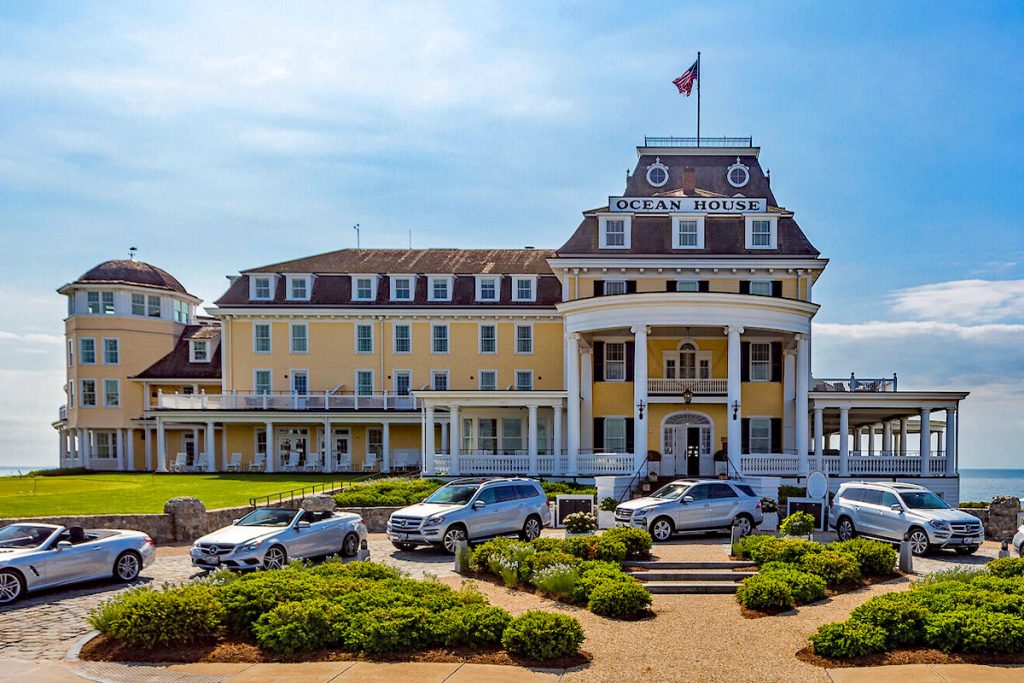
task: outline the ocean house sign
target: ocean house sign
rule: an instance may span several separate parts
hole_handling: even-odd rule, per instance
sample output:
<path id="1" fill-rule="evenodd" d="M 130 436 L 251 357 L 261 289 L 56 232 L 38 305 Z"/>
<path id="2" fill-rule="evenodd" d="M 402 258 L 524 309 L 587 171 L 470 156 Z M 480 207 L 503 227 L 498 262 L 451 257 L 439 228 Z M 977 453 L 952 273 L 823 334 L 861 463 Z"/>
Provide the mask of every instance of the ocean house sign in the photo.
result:
<path id="1" fill-rule="evenodd" d="M 767 211 L 767 201 L 763 198 L 684 198 L 662 197 L 609 197 L 609 208 L 611 212 L 664 214 L 669 213 L 708 213 L 731 214 L 758 213 Z"/>

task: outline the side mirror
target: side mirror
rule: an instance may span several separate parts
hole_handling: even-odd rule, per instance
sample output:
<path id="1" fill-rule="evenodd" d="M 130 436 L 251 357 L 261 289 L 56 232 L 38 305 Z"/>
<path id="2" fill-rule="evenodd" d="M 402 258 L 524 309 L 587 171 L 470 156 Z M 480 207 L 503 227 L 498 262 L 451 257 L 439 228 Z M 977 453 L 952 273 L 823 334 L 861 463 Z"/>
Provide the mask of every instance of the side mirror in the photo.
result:
<path id="1" fill-rule="evenodd" d="M 482 500 L 476 500 L 473 504 L 473 508 L 478 510 L 486 506 L 486 502 Z"/>
<path id="2" fill-rule="evenodd" d="M 695 499 L 691 496 L 688 495 L 683 497 L 682 502 L 685 504 L 693 503 Z"/>
<path id="3" fill-rule="evenodd" d="M 68 541 L 59 541 L 56 546 L 56 551 L 61 551 L 72 547 L 72 543 Z"/>
<path id="4" fill-rule="evenodd" d="M 894 511 L 900 512 L 904 511 L 902 507 L 899 503 L 895 503 L 890 505 L 890 509 Z"/>
<path id="5" fill-rule="evenodd" d="M 295 529 L 306 529 L 310 527 L 310 523 L 307 521 L 299 521 L 296 525 Z"/>
<path id="6" fill-rule="evenodd" d="M 239 523 L 240 519 L 241 518 L 237 518 L 232 520 L 232 525 L 236 525 Z"/>

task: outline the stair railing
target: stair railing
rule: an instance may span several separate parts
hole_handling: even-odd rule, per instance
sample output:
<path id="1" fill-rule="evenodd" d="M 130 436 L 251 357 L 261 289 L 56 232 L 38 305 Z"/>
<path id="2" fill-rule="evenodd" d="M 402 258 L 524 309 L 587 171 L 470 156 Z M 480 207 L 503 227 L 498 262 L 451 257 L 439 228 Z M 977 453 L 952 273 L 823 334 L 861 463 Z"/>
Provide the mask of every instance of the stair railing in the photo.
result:
<path id="1" fill-rule="evenodd" d="M 624 502 L 625 499 L 632 494 L 635 485 L 648 464 L 649 460 L 649 452 L 645 457 L 637 471 L 634 474 L 628 483 L 623 493 L 617 502 Z"/>

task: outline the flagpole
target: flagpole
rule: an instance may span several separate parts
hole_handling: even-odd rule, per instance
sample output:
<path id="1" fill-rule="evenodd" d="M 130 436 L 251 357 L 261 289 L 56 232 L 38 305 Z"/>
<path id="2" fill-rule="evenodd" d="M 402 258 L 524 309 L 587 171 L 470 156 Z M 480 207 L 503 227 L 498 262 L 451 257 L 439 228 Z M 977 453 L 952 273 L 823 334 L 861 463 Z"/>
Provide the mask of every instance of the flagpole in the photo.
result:
<path id="1" fill-rule="evenodd" d="M 696 83 L 697 91 L 697 147 L 700 147 L 700 95 L 702 75 L 700 67 L 700 51 L 698 51 L 697 62 L 697 85 Z"/>

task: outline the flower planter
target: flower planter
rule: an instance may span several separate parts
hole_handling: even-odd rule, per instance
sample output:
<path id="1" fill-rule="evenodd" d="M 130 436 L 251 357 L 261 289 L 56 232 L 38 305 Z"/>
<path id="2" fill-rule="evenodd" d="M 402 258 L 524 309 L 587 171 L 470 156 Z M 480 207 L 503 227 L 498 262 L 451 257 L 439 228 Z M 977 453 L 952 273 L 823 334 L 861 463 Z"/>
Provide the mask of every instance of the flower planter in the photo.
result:
<path id="1" fill-rule="evenodd" d="M 761 524 L 758 528 L 763 531 L 777 531 L 779 522 L 777 511 L 772 513 L 763 513 L 763 520 Z"/>
<path id="2" fill-rule="evenodd" d="M 612 528 L 615 524 L 614 515 L 614 511 L 598 510 L 598 523 L 599 529 L 604 530 Z"/>

